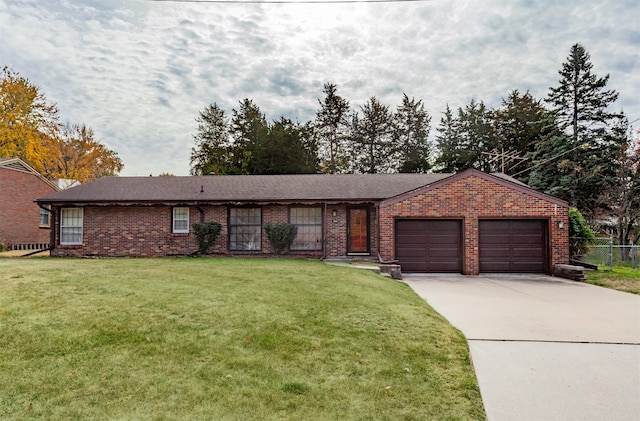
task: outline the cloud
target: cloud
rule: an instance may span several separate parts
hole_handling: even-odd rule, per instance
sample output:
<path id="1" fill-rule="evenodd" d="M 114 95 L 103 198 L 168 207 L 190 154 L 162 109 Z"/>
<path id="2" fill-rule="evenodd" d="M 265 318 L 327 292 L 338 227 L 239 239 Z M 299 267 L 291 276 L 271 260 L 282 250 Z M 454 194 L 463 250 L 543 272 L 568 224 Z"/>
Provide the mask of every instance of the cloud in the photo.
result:
<path id="1" fill-rule="evenodd" d="M 58 103 L 64 121 L 87 124 L 107 146 L 117 151 L 125 164 L 124 175 L 170 172 L 180 175 L 187 174 L 197 114 L 213 101 L 229 112 L 244 98 L 252 98 L 271 121 L 283 115 L 303 122 L 313 118 L 325 81 L 338 84 L 338 93 L 349 100 L 355 111 L 373 95 L 394 109 L 404 93 L 423 100 L 436 126 L 447 103 L 454 108 L 465 106 L 473 97 L 495 108 L 512 89 L 529 92 L 541 99 L 558 80 L 558 72 L 573 43 L 582 42 L 591 54 L 597 75 L 611 74 L 609 87 L 621 93 L 616 106 L 624 108 L 632 119 L 640 117 L 638 54 L 640 32 L 637 23 L 640 7 L 635 1 L 591 0 L 578 3 L 552 0 L 454 0 L 445 2 L 340 4 L 232 4 L 70 0 L 51 2 L 6 0 L 0 4 L 0 58 L 40 87 L 48 99 Z"/>

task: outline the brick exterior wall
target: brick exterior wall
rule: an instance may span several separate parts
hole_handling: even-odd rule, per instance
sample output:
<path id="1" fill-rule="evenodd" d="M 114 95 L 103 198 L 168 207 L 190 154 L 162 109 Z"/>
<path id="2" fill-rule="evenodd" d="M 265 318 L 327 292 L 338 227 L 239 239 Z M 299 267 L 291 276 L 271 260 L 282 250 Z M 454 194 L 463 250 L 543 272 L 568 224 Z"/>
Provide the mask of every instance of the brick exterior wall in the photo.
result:
<path id="1" fill-rule="evenodd" d="M 61 245 L 59 229 L 59 209 L 56 209 L 57 224 L 56 246 L 51 255 L 79 257 L 91 256 L 114 257 L 156 257 L 178 255 L 186 255 L 196 252 L 198 248 L 196 239 L 192 232 L 191 225 L 201 222 L 218 222 L 222 224 L 222 230 L 211 249 L 211 253 L 224 253 L 227 248 L 227 208 L 223 206 L 191 207 L 189 217 L 190 233 L 172 233 L 173 206 L 116 206 L 94 207 L 83 207 L 83 245 Z"/>
<path id="2" fill-rule="evenodd" d="M 197 243 L 193 233 L 183 234 L 172 233 L 172 206 L 107 206 L 103 207 L 89 206 L 83 208 L 83 245 L 60 245 L 59 221 L 60 209 L 56 207 L 55 212 L 57 217 L 56 230 L 56 247 L 51 254 L 57 256 L 83 257 L 90 256 L 115 257 L 155 257 L 190 254 L 197 250 Z M 199 222 L 218 222 L 222 224 L 222 231 L 210 251 L 211 254 L 261 255 L 272 255 L 271 247 L 263 227 L 269 223 L 289 223 L 289 206 L 262 206 L 262 238 L 260 251 L 246 252 L 229 252 L 228 247 L 228 206 L 191 206 L 189 225 Z M 338 257 L 347 255 L 347 223 L 348 207 L 343 204 L 323 208 L 324 251 L 290 251 L 289 255 L 316 257 Z M 376 229 L 376 213 L 374 207 L 368 207 L 370 216 L 370 243 L 371 255 L 375 256 L 377 252 Z M 332 217 L 335 209 L 336 216 Z"/>
<path id="3" fill-rule="evenodd" d="M 463 274 L 475 275 L 479 274 L 479 255 L 478 220 L 494 218 L 531 218 L 547 220 L 549 229 L 549 271 L 557 264 L 568 263 L 569 257 L 568 226 L 568 208 L 536 196 L 481 177 L 470 176 L 453 181 L 431 189 L 426 189 L 400 201 L 389 201 L 388 205 L 382 204 L 380 211 L 380 252 L 384 260 L 395 258 L 395 241 L 394 230 L 395 220 L 399 218 L 444 218 L 461 219 L 463 223 Z M 558 222 L 563 222 L 564 229 L 558 228 Z"/>
<path id="4" fill-rule="evenodd" d="M 7 168 L 0 168 L 0 213 L 1 217 L 0 230 L 0 239 L 9 247 L 18 247 L 22 245 L 41 244 L 50 244 L 50 227 L 40 227 L 40 209 L 34 200 L 57 191 L 34 174 Z"/>
<path id="5" fill-rule="evenodd" d="M 335 257 L 346 256 L 347 252 L 347 205 L 329 205 L 327 209 L 324 220 L 325 220 L 325 253 L 327 257 Z M 335 210 L 336 216 L 332 216 Z"/>
<path id="6" fill-rule="evenodd" d="M 186 255 L 197 251 L 197 243 L 193 233 L 181 234 L 172 232 L 172 206 L 88 206 L 83 208 L 83 245 L 60 245 L 59 219 L 60 208 L 54 209 L 57 218 L 56 227 L 56 246 L 51 254 L 57 256 L 84 257 L 89 256 L 116 257 L 156 257 L 176 255 Z M 228 219 L 228 206 L 191 206 L 189 225 L 199 222 L 218 222 L 222 224 L 222 230 L 210 251 L 211 254 L 262 255 L 272 255 L 271 247 L 263 227 L 268 223 L 289 223 L 289 206 L 262 206 L 262 238 L 260 251 L 229 252 Z M 326 251 L 290 251 L 288 255 L 315 257 L 334 256 L 345 256 L 347 252 L 347 237 L 346 230 L 347 208 L 344 204 L 323 209 Z M 372 232 L 375 213 L 371 210 L 372 214 L 371 218 Z M 374 251 L 376 242 L 371 240 L 371 247 Z M 332 209 L 336 209 L 336 218 L 332 217 Z"/>

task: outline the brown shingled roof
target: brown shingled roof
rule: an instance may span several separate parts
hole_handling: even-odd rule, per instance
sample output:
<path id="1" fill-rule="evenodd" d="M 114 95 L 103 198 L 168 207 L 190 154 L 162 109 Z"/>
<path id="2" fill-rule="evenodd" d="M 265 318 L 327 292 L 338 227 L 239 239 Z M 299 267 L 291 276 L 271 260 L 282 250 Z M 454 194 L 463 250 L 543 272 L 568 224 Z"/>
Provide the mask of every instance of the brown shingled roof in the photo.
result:
<path id="1" fill-rule="evenodd" d="M 55 204 L 87 204 L 181 203 L 197 202 L 222 203 L 244 202 L 263 203 L 286 202 L 361 202 L 385 199 L 401 194 L 449 177 L 452 174 L 395 174 L 348 174 L 332 175 L 320 174 L 298 175 L 253 175 L 165 177 L 107 177 L 59 192 L 37 200 L 41 202 Z"/>

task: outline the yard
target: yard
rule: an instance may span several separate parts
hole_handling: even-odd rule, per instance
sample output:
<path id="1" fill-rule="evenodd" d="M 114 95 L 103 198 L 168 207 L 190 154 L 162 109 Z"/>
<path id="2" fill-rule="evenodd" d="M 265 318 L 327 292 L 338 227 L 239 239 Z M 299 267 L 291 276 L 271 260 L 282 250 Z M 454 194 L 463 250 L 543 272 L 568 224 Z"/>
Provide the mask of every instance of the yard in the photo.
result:
<path id="1" fill-rule="evenodd" d="M 0 258 L 0 419 L 238 419 L 339 419 L 344 420 L 483 419 L 485 415 L 464 337 L 404 285 L 366 270 L 329 266 L 317 261 L 286 259 L 205 258 L 201 259 L 105 259 L 83 260 L 47 258 Z"/>
<path id="2" fill-rule="evenodd" d="M 598 271 L 592 271 L 586 272 L 587 280 L 588 283 L 610 288 L 629 293 L 640 294 L 640 269 L 636 268 L 631 268 L 630 265 L 625 266 L 620 265 L 614 266 L 611 272 L 608 267 L 601 266 Z"/>

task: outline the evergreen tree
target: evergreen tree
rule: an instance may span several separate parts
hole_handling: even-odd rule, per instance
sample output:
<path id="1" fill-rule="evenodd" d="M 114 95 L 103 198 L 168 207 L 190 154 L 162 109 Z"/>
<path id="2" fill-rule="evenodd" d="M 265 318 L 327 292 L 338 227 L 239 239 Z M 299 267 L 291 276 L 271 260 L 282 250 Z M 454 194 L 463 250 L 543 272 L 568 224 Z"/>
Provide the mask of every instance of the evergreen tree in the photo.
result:
<path id="1" fill-rule="evenodd" d="M 191 160 L 191 175 L 220 174 L 275 174 L 316 173 L 318 168 L 317 147 L 310 122 L 302 125 L 283 117 L 269 125 L 257 105 L 247 98 L 240 102 L 239 110 L 232 110 L 233 119 L 229 124 L 224 111 L 215 104 L 211 104 L 202 111 L 196 120 L 199 124 L 197 133 L 194 137 L 197 146 L 192 149 Z"/>
<path id="2" fill-rule="evenodd" d="M 266 142 L 266 138 L 268 133 L 268 124 L 265 117 L 262 113 L 257 105 L 250 99 L 244 99 L 240 104 L 239 109 L 232 110 L 232 117 L 230 130 L 233 141 L 233 145 L 230 151 L 230 157 L 231 165 L 235 174 L 253 174 L 256 169 L 252 163 L 254 154 L 260 154 L 260 150 Z"/>
<path id="3" fill-rule="evenodd" d="M 194 137 L 196 146 L 192 149 L 190 161 L 191 168 L 190 172 L 192 175 L 223 174 L 229 174 L 234 172 L 229 161 L 229 157 L 231 150 L 231 145 L 229 133 L 229 123 L 225 115 L 225 112 L 214 103 L 207 106 L 199 115 L 196 119 L 198 126 L 197 133 Z"/>
<path id="4" fill-rule="evenodd" d="M 473 100 L 463 109 L 459 110 L 458 114 L 460 134 L 466 158 L 462 169 L 475 168 L 487 172 L 493 172 L 500 171 L 500 167 L 495 160 L 485 153 L 497 150 L 498 143 L 493 123 L 494 118 L 492 111 L 486 108 L 485 104 L 481 101 L 478 103 Z"/>
<path id="5" fill-rule="evenodd" d="M 324 101 L 318 100 L 321 109 L 316 112 L 315 127 L 318 143 L 322 172 L 327 173 L 339 173 L 348 171 L 349 163 L 347 145 L 347 140 L 349 129 L 349 102 L 341 97 L 337 93 L 337 88 L 335 84 L 325 83 L 323 92 L 325 95 Z"/>
<path id="6" fill-rule="evenodd" d="M 438 154 L 435 162 L 436 168 L 436 172 L 447 173 L 453 173 L 457 167 L 459 146 L 458 127 L 457 119 L 453 115 L 451 108 L 447 105 L 439 124 L 436 129 L 438 133 L 435 138 Z"/>
<path id="7" fill-rule="evenodd" d="M 610 75 L 600 78 L 593 74 L 590 56 L 581 44 L 573 44 L 566 61 L 559 72 L 561 78 L 557 87 L 550 88 L 547 101 L 551 106 L 561 130 L 568 135 L 554 137 L 559 142 L 569 141 L 569 146 L 558 143 L 550 146 L 547 152 L 554 155 L 567 150 L 563 158 L 566 169 L 570 171 L 570 178 L 563 174 L 562 180 L 547 180 L 552 183 L 561 184 L 568 194 L 562 197 L 569 201 L 572 206 L 577 206 L 583 213 L 592 214 L 597 210 L 599 197 L 606 187 L 608 179 L 615 170 L 615 163 L 612 158 L 620 148 L 619 139 L 608 135 L 612 120 L 622 116 L 618 113 L 609 112 L 608 107 L 614 103 L 618 96 L 617 91 L 605 89 Z"/>
<path id="8" fill-rule="evenodd" d="M 569 189 L 573 175 L 570 158 L 571 148 L 571 142 L 569 136 L 559 129 L 556 119 L 555 114 L 549 112 L 544 120 L 544 128 L 545 134 L 541 139 L 537 141 L 534 147 L 534 151 L 530 154 L 531 170 L 526 184 L 535 189 L 560 198 L 565 198 L 569 196 Z"/>
<path id="9" fill-rule="evenodd" d="M 436 138 L 440 154 L 436 160 L 438 171 L 443 172 L 459 172 L 471 168 L 477 169 L 488 172 L 499 171 L 499 166 L 493 164 L 490 156 L 484 153 L 494 151 L 498 145 L 493 123 L 493 112 L 487 108 L 482 101 L 478 103 L 474 99 L 464 108 L 459 108 L 457 117 L 453 118 L 451 111 L 448 106 L 445 115 L 441 121 L 440 134 Z"/>
<path id="10" fill-rule="evenodd" d="M 317 173 L 317 150 L 310 123 L 303 125 L 282 117 L 281 119 L 273 122 L 268 128 L 267 136 L 263 138 L 261 143 L 252 150 L 251 174 L 292 174 Z"/>
<path id="11" fill-rule="evenodd" d="M 397 171 L 405 173 L 418 173 L 427 172 L 430 168 L 430 145 L 428 139 L 430 128 L 431 117 L 425 109 L 422 100 L 409 99 L 407 95 L 403 94 L 402 104 L 398 107 L 394 117 L 395 122 L 394 127 L 394 142 L 397 146 L 399 150 L 400 165 Z"/>
<path id="12" fill-rule="evenodd" d="M 354 135 L 352 144 L 355 168 L 358 172 L 367 173 L 381 173 L 388 172 L 397 167 L 397 149 L 394 144 L 392 136 L 393 130 L 393 115 L 388 106 L 384 105 L 376 97 L 371 97 L 368 102 L 361 106 L 362 118 L 355 116 Z"/>
<path id="13" fill-rule="evenodd" d="M 529 92 L 522 94 L 517 90 L 513 90 L 502 102 L 502 106 L 494 114 L 494 122 L 498 144 L 499 152 L 505 164 L 504 171 L 501 167 L 499 171 L 511 174 L 522 174 L 516 178 L 526 183 L 528 182 L 531 155 L 535 149 L 535 145 L 549 135 L 553 127 L 548 125 L 547 111 L 540 100 L 535 99 Z M 502 161 L 499 166 L 502 167 Z"/>

